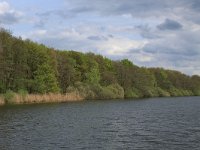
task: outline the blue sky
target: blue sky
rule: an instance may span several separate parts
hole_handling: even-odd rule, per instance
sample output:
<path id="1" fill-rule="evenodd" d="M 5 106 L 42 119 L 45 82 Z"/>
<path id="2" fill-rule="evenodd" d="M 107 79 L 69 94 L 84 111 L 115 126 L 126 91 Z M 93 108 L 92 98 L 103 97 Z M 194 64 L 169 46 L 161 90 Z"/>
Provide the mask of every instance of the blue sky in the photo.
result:
<path id="1" fill-rule="evenodd" d="M 113 59 L 120 59 L 127 58 L 133 61 L 136 65 L 150 67 L 162 67 L 170 69 L 175 69 L 190 75 L 196 74 L 200 75 L 200 0 L 72 0 L 19 0 L 0 0 L 0 26 L 11 30 L 14 35 L 33 40 L 61 50 L 75 50 L 85 52 L 92 52 L 106 56 Z"/>

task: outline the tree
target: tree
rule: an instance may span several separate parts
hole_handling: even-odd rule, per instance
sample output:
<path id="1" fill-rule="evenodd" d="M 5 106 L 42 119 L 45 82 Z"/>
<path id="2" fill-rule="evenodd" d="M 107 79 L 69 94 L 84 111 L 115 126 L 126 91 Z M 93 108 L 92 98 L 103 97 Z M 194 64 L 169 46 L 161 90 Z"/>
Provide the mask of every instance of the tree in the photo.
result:
<path id="1" fill-rule="evenodd" d="M 78 76 L 75 69 L 76 63 L 76 61 L 72 58 L 69 57 L 67 52 L 57 52 L 57 63 L 58 75 L 58 79 L 62 92 L 65 93 L 68 87 L 77 81 L 81 80 L 80 79 L 79 74 Z"/>
<path id="2" fill-rule="evenodd" d="M 124 66 L 129 67 L 133 67 L 134 66 L 132 62 L 127 59 L 123 59 L 122 61 L 121 59 L 121 62 Z"/>
<path id="3" fill-rule="evenodd" d="M 115 76 L 114 72 L 108 71 L 104 71 L 106 72 L 102 72 L 100 84 L 101 82 L 101 85 L 105 86 L 109 86 L 108 85 L 117 83 L 116 74 Z"/>
<path id="4" fill-rule="evenodd" d="M 85 73 L 86 81 L 87 82 L 93 84 L 98 84 L 100 80 L 100 74 L 99 70 L 98 65 L 95 61 L 91 61 L 89 64 L 89 70 Z"/>
<path id="5" fill-rule="evenodd" d="M 12 89 L 13 91 L 17 91 L 21 89 L 26 89 L 27 85 L 27 80 L 29 67 L 27 63 L 28 61 L 28 53 L 26 48 L 25 47 L 24 43 L 21 39 L 15 38 L 13 38 L 12 51 L 13 49 L 13 68 L 14 68 L 11 76 L 13 79 L 12 85 Z"/>
<path id="6" fill-rule="evenodd" d="M 35 74 L 35 78 L 34 80 L 35 84 L 34 88 L 36 93 L 43 93 L 41 94 L 48 93 L 54 93 L 59 92 L 59 90 L 56 78 L 54 73 L 51 67 L 47 64 L 43 64 L 37 68 L 39 69 L 33 74 Z"/>
<path id="7" fill-rule="evenodd" d="M 12 84 L 13 80 L 12 74 L 14 70 L 13 63 L 13 58 L 12 41 L 12 36 L 10 31 L 4 29 L 0 29 L 0 62 L 0 67 L 1 71 L 0 74 L 1 88 L 2 92 L 7 92 L 5 91 L 12 88 Z"/>
<path id="8" fill-rule="evenodd" d="M 173 87 L 172 83 L 171 82 L 168 78 L 168 74 L 167 73 L 164 69 L 160 68 L 151 68 L 150 70 L 154 75 L 156 79 L 157 85 L 159 87 L 163 89 L 168 90 Z"/>
<path id="9" fill-rule="evenodd" d="M 115 61 L 93 53 L 84 53 L 73 51 L 60 51 L 49 48 L 44 45 L 12 36 L 11 32 L 4 29 L 0 29 L 0 93 L 4 93 L 7 91 L 11 90 L 15 92 L 22 90 L 28 91 L 30 93 L 40 93 L 61 92 L 65 93 L 68 87 L 75 87 L 80 91 L 84 92 L 88 91 L 87 97 L 98 98 L 116 98 L 117 93 L 121 93 L 120 98 L 124 95 L 129 98 L 134 97 L 167 96 L 172 95 L 176 96 L 187 95 L 200 95 L 200 77 L 196 75 L 191 77 L 180 72 L 171 70 L 167 70 L 160 68 L 150 68 L 139 67 L 133 64 L 130 60 L 126 59 Z"/>
<path id="10" fill-rule="evenodd" d="M 200 76 L 196 75 L 193 75 L 191 78 L 191 83 L 190 81 L 191 85 L 191 89 L 195 95 L 200 96 Z"/>

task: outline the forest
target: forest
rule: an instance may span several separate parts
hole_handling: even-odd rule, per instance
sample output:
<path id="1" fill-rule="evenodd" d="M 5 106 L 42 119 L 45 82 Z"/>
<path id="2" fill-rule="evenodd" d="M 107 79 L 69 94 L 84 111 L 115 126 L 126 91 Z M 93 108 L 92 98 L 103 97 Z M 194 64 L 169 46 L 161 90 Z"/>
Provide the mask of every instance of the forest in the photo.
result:
<path id="1" fill-rule="evenodd" d="M 42 44 L 39 44 L 30 40 L 22 40 L 22 38 L 13 36 L 11 32 L 5 29 L 0 29 L 0 91 L 1 95 L 6 95 L 6 93 L 17 93 L 38 94 L 59 93 L 64 94 L 72 92 L 76 92 L 77 93 L 86 99 L 114 99 L 133 98 L 154 97 L 177 96 L 200 96 L 200 76 L 196 75 L 190 76 L 177 71 L 160 68 L 151 68 L 139 67 L 135 65 L 127 59 L 114 61 L 103 56 L 92 53 L 85 53 L 69 50 L 63 51 L 48 47 Z"/>

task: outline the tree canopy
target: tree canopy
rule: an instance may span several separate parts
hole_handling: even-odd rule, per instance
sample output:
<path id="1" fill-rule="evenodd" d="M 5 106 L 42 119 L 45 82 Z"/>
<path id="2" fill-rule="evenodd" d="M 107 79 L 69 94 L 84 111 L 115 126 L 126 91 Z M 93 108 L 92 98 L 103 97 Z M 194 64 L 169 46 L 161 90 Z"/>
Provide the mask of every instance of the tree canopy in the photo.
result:
<path id="1" fill-rule="evenodd" d="M 141 97 L 164 96 L 200 95 L 200 75 L 189 76 L 177 71 L 170 70 L 166 70 L 162 68 L 149 68 L 139 67 L 133 64 L 130 60 L 126 59 L 115 61 L 109 59 L 103 56 L 90 53 L 84 53 L 73 51 L 61 51 L 50 48 L 44 45 L 33 42 L 29 40 L 23 40 L 12 35 L 11 32 L 1 28 L 0 33 L 0 93 L 4 93 L 9 90 L 16 92 L 20 90 L 25 90 L 30 93 L 55 93 L 59 92 L 64 93 L 72 89 L 84 94 L 87 93 L 89 98 L 96 98 L 101 99 L 106 97 L 109 98 L 120 98 L 124 97 L 126 98 Z"/>

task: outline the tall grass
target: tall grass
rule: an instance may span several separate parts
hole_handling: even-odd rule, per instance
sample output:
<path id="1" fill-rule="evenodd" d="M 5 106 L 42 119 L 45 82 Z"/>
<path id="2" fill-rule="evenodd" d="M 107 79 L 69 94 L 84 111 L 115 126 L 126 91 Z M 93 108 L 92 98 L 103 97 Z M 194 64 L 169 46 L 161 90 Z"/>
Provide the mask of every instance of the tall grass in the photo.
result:
<path id="1" fill-rule="evenodd" d="M 46 103 L 58 103 L 63 102 L 80 101 L 85 99 L 78 94 L 79 93 L 71 92 L 73 93 L 61 94 L 55 94 L 51 93 L 47 94 L 28 94 L 25 96 L 23 96 L 19 94 L 15 94 L 15 96 L 13 102 L 15 104 L 29 104 Z"/>
<path id="2" fill-rule="evenodd" d="M 12 104 L 14 102 L 15 94 L 13 91 L 9 90 L 4 94 L 4 102 L 7 104 Z"/>
<path id="3" fill-rule="evenodd" d="M 47 94 L 28 94 L 25 92 L 19 93 L 15 93 L 10 91 L 1 96 L 0 94 L 0 105 L 11 104 L 31 104 L 48 103 L 59 103 L 66 102 L 81 101 L 85 99 L 84 97 L 80 96 L 81 95 L 76 92 L 73 92 L 65 94 L 55 94 L 51 93 Z"/>
<path id="4" fill-rule="evenodd" d="M 0 95 L 0 106 L 5 104 L 5 99 L 4 101 L 3 95 Z"/>

